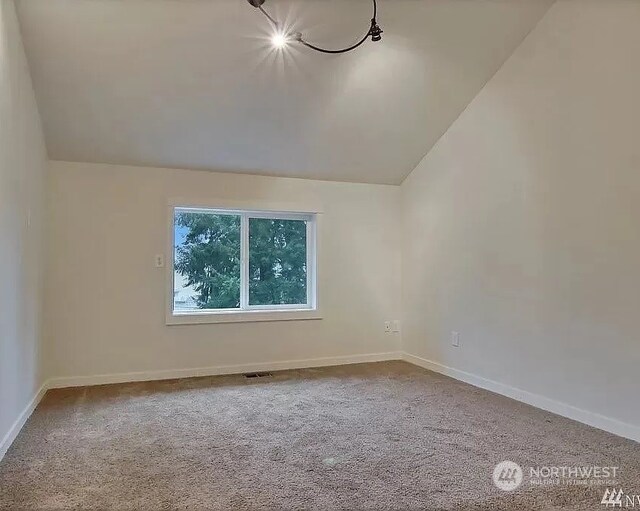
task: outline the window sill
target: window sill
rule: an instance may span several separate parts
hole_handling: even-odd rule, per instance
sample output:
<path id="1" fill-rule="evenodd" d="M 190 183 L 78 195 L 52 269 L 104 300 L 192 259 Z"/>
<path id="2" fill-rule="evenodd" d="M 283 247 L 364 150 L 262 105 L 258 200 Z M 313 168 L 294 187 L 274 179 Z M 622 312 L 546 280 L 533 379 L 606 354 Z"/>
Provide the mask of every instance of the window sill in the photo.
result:
<path id="1" fill-rule="evenodd" d="M 166 321 L 166 325 L 212 324 L 217 323 L 231 323 L 254 322 L 278 321 L 318 320 L 322 319 L 322 315 L 318 309 L 286 309 L 284 310 L 252 310 L 213 312 L 209 311 L 203 312 L 197 312 L 171 313 L 167 315 Z"/>

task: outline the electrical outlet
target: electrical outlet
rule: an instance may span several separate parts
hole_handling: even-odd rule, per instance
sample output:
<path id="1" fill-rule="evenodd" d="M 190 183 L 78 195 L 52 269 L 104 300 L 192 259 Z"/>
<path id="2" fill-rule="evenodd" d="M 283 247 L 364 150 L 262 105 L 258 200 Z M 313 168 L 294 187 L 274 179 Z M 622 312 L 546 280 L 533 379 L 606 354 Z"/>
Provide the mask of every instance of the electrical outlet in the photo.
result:
<path id="1" fill-rule="evenodd" d="M 389 321 L 385 321 L 384 324 L 384 329 L 385 333 L 387 333 L 391 332 L 391 322 Z"/>
<path id="2" fill-rule="evenodd" d="M 395 333 L 399 333 L 400 331 L 400 320 L 394 320 L 392 324 L 392 331 Z"/>
<path id="3" fill-rule="evenodd" d="M 156 268 L 160 268 L 164 267 L 164 256 L 161 254 L 157 254 L 155 257 L 155 266 Z"/>
<path id="4" fill-rule="evenodd" d="M 460 347 L 460 336 L 459 332 L 453 331 L 451 333 L 451 342 L 452 346 L 456 347 Z"/>

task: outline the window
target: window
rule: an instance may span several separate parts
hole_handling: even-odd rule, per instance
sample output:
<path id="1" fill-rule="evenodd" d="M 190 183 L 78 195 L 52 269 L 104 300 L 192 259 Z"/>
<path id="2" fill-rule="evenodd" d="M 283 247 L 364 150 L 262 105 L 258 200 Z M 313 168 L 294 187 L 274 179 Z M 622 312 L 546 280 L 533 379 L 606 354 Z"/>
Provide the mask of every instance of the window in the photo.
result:
<path id="1" fill-rule="evenodd" d="M 316 220 L 315 214 L 290 213 L 180 207 L 172 207 L 172 252 L 171 279 L 172 294 L 169 322 L 188 323 L 190 318 L 199 317 L 198 322 L 236 321 L 282 319 L 305 319 L 305 313 L 317 311 L 315 287 L 315 242 Z M 318 316 L 306 314 L 312 319 Z"/>

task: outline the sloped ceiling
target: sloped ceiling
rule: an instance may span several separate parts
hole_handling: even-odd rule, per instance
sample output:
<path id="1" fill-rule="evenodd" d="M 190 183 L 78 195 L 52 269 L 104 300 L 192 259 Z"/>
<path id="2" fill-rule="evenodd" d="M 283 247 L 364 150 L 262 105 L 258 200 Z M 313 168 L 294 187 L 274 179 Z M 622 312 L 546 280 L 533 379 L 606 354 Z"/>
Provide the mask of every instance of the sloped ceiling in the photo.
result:
<path id="1" fill-rule="evenodd" d="M 269 44 L 270 25 L 246 0 L 17 0 L 18 11 L 51 159 L 239 172 L 331 180 L 398 184 L 406 177 L 548 9 L 553 0 L 379 0 L 379 21 L 385 33 L 382 43 L 368 43 L 352 54 L 327 56 L 293 46 L 283 52 L 274 51 Z M 371 6 L 370 0 L 267 0 L 266 7 L 314 42 L 327 46 L 347 44 L 368 28 Z"/>

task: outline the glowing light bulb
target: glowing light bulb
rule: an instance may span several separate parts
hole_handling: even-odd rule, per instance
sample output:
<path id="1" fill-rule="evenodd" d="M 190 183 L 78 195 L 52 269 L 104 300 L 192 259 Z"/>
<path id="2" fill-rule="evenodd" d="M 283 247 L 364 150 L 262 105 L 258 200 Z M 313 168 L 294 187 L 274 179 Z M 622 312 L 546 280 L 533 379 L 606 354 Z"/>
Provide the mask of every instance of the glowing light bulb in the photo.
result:
<path id="1" fill-rule="evenodd" d="M 285 47 L 288 41 L 287 42 L 287 37 L 282 33 L 277 33 L 272 36 L 271 42 L 272 41 L 273 48 L 281 49 Z"/>

